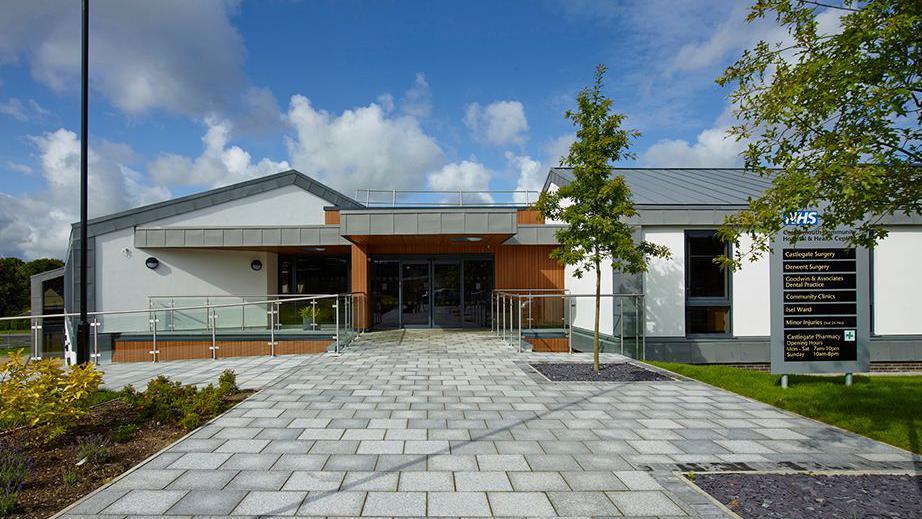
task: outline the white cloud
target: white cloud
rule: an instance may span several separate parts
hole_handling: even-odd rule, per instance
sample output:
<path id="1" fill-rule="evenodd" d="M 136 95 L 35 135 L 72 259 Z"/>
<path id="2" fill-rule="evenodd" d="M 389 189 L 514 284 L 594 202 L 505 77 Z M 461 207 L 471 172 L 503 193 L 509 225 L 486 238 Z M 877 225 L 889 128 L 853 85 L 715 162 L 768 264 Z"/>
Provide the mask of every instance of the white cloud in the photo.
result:
<path id="1" fill-rule="evenodd" d="M 443 160 L 442 150 L 433 138 L 423 132 L 417 119 L 408 115 L 391 115 L 377 103 L 345 111 L 338 115 L 316 109 L 307 97 L 296 95 L 291 98 L 287 119 L 296 134 L 286 139 L 291 161 L 295 168 L 349 194 L 356 188 L 388 188 L 401 189 L 418 188 L 423 182 L 425 173 L 437 167 Z"/>
<path id="2" fill-rule="evenodd" d="M 576 139 L 576 134 L 565 134 L 551 140 L 544 145 L 542 149 L 547 159 L 548 164 L 552 167 L 560 166 L 569 153 L 569 148 Z"/>
<path id="3" fill-rule="evenodd" d="M 17 98 L 11 97 L 4 101 L 0 101 L 0 114 L 6 115 L 23 122 L 35 122 L 42 121 L 50 115 L 50 112 L 37 103 L 34 99 L 29 99 L 24 102 Z"/>
<path id="4" fill-rule="evenodd" d="M 528 192 L 540 192 L 543 187 L 545 177 L 547 172 L 542 164 L 538 161 L 528 156 L 522 156 L 506 151 L 505 156 L 508 167 L 518 175 L 515 191 L 522 191 L 514 195 L 514 201 L 518 204 L 527 204 L 534 203 L 537 198 L 537 193 L 525 193 Z"/>
<path id="5" fill-rule="evenodd" d="M 91 3 L 90 38 L 91 87 L 103 94 L 119 109 L 130 114 L 142 113 L 154 108 L 165 108 L 173 112 L 198 116 L 221 110 L 236 101 L 244 82 L 241 70 L 244 49 L 241 37 L 230 23 L 229 16 L 237 2 L 221 0 L 159 0 L 155 2 L 139 0 L 98 0 Z M 75 92 L 79 87 L 80 57 L 80 3 L 51 0 L 31 0 L 18 2 L 5 2 L 0 20 L 0 63 L 27 58 L 32 77 L 58 92 Z"/>
<path id="6" fill-rule="evenodd" d="M 416 73 L 414 84 L 405 93 L 401 108 L 404 113 L 413 117 L 420 119 L 427 117 L 431 114 L 432 108 L 432 100 L 430 88 L 425 76 L 423 73 Z"/>
<path id="7" fill-rule="evenodd" d="M 445 165 L 437 171 L 429 175 L 427 179 L 427 184 L 430 189 L 441 191 L 489 191 L 491 172 L 474 158 L 457 163 L 450 163 Z M 475 202 L 490 203 L 494 201 L 489 193 L 476 193 L 464 196 L 464 203 Z M 458 195 L 444 197 L 447 201 L 458 202 Z"/>
<path id="8" fill-rule="evenodd" d="M 234 183 L 290 169 L 289 164 L 285 161 L 277 162 L 264 158 L 254 163 L 250 154 L 238 146 L 229 146 L 231 127 L 229 122 L 210 117 L 206 119 L 207 131 L 202 138 L 203 152 L 195 159 L 176 154 L 162 154 L 147 166 L 152 179 L 163 185 L 176 186 L 181 185 L 215 187 Z"/>
<path id="9" fill-rule="evenodd" d="M 520 101 L 497 101 L 483 107 L 478 103 L 472 103 L 467 106 L 463 121 L 477 139 L 498 146 L 523 143 L 526 138 L 525 134 L 528 130 L 528 125 L 523 105 Z"/>
<path id="10" fill-rule="evenodd" d="M 40 171 L 46 183 L 44 190 L 17 198 L 0 192 L 3 202 L 0 206 L 0 254 L 15 255 L 30 258 L 45 256 L 62 257 L 66 248 L 71 224 L 78 218 L 80 145 L 78 135 L 64 128 L 29 138 L 39 154 Z M 99 147 L 90 149 L 88 160 L 89 182 L 90 218 L 168 198 L 171 194 L 165 188 L 148 185 L 140 173 L 132 169 L 125 162 L 135 155 L 125 144 L 103 142 Z"/>
<path id="11" fill-rule="evenodd" d="M 741 167 L 743 161 L 740 154 L 745 148 L 745 142 L 737 142 L 735 137 L 728 136 L 727 131 L 734 121 L 732 107 L 726 106 L 724 111 L 711 128 L 703 130 L 697 135 L 694 144 L 682 139 L 663 139 L 652 145 L 639 156 L 640 160 L 645 167 Z"/>
<path id="12" fill-rule="evenodd" d="M 31 175 L 33 171 L 31 166 L 24 164 L 12 161 L 6 161 L 6 168 L 11 171 L 22 174 L 27 175 Z"/>

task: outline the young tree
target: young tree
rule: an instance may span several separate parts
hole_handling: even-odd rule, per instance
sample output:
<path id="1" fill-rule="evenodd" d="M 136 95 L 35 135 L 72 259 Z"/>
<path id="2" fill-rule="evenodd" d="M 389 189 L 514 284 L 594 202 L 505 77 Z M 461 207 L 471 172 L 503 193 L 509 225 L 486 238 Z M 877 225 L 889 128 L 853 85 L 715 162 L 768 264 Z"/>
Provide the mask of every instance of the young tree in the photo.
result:
<path id="1" fill-rule="evenodd" d="M 736 244 L 734 258 L 725 258 L 725 263 L 736 268 L 744 258 L 754 259 L 770 250 L 771 239 L 782 229 L 782 215 L 804 208 L 821 208 L 825 232 L 840 226 L 848 229 L 851 245 L 871 247 L 887 233 L 879 224 L 884 215 L 922 213 L 922 74 L 922 3 L 918 0 L 852 0 L 817 2 L 805 0 L 757 0 L 747 19 L 751 21 L 772 15 L 787 32 L 791 41 L 772 45 L 763 41 L 747 52 L 716 81 L 723 86 L 736 85 L 731 97 L 740 123 L 729 131 L 738 140 L 750 141 L 744 155 L 746 167 L 773 180 L 771 187 L 745 210 L 727 219 L 720 236 Z M 819 13 L 838 14 L 839 29 L 823 31 L 818 20 Z M 753 238 L 753 247 L 739 249 L 739 237 L 744 234 Z"/>
<path id="2" fill-rule="evenodd" d="M 635 243 L 633 236 L 634 228 L 625 221 L 636 214 L 631 192 L 622 176 L 612 176 L 611 165 L 616 161 L 633 157 L 629 150 L 631 140 L 639 135 L 639 131 L 620 128 L 625 116 L 612 111 L 612 101 L 601 93 L 606 66 L 600 64 L 596 69 L 594 84 L 580 91 L 577 97 L 577 111 L 567 111 L 566 117 L 576 126 L 576 138 L 562 164 L 572 168 L 574 181 L 554 192 L 543 192 L 536 206 L 545 218 L 563 221 L 568 227 L 558 230 L 556 236 L 560 245 L 550 255 L 566 265 L 575 266 L 575 276 L 580 277 L 586 272 L 594 272 L 596 276 L 594 333 L 594 367 L 599 372 L 599 325 L 602 265 L 632 274 L 646 271 L 648 256 L 669 257 L 669 250 L 665 247 L 646 242 Z"/>

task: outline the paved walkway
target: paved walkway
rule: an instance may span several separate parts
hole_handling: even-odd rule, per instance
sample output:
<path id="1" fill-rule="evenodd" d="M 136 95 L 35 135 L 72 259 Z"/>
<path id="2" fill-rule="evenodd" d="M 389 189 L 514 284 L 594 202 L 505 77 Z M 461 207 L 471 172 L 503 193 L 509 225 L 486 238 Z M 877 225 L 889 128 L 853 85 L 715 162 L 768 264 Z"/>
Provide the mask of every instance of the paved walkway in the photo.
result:
<path id="1" fill-rule="evenodd" d="M 141 467 L 73 508 L 70 516 L 318 516 L 539 516 L 724 517 L 720 511 L 678 479 L 674 470 L 805 469 L 912 469 L 912 459 L 905 452 L 691 381 L 612 384 L 550 383 L 527 366 L 528 360 L 564 358 L 553 354 L 520 354 L 483 332 L 410 331 L 368 334 L 340 355 L 313 355 L 248 400 Z"/>

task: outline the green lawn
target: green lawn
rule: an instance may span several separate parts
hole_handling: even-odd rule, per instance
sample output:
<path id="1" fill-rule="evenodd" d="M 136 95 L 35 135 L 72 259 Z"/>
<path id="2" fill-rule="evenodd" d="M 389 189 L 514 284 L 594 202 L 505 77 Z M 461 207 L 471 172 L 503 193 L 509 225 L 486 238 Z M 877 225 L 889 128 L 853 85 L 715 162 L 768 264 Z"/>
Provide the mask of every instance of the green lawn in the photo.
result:
<path id="1" fill-rule="evenodd" d="M 781 389 L 779 375 L 728 367 L 659 362 L 649 362 L 654 365 L 783 409 L 855 432 L 863 435 L 922 455 L 922 376 L 855 376 L 853 386 L 846 387 L 842 376 L 834 377 L 790 375 L 788 389 Z"/>

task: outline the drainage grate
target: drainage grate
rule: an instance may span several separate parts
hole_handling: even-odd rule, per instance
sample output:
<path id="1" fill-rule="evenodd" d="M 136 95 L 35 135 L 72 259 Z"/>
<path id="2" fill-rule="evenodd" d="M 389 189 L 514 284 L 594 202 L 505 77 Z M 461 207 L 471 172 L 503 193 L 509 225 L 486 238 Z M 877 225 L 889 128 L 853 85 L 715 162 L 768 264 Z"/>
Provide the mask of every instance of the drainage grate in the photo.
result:
<path id="1" fill-rule="evenodd" d="M 569 362 L 565 363 L 534 363 L 529 365 L 550 380 L 557 382 L 635 382 L 670 381 L 674 379 L 663 374 L 628 362 L 601 364 L 599 373 L 595 373 L 593 363 L 580 363 Z"/>

